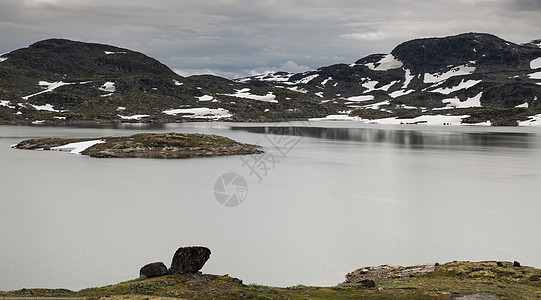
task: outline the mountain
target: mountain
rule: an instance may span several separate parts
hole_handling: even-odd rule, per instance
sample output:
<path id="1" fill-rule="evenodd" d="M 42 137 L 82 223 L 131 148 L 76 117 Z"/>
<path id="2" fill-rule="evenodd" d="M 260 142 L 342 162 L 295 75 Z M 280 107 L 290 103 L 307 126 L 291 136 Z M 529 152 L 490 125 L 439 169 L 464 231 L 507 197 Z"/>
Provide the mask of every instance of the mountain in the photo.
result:
<path id="1" fill-rule="evenodd" d="M 417 39 L 400 44 L 388 54 L 371 54 L 351 64 L 337 64 L 298 74 L 279 72 L 232 80 L 210 75 L 182 77 L 156 60 L 141 53 L 108 45 L 53 39 L 38 42 L 28 47 L 11 52 L 0 57 L 0 123 L 43 122 L 47 123 L 145 121 L 168 122 L 217 119 L 243 121 L 270 121 L 315 118 L 341 114 L 338 118 L 364 120 L 375 123 L 424 123 L 428 117 L 445 116 L 454 123 L 480 123 L 496 125 L 541 125 L 541 42 L 536 40 L 521 46 L 489 34 L 467 33 L 449 37 Z M 444 118 L 436 118 L 437 122 L 446 122 Z"/>
<path id="2" fill-rule="evenodd" d="M 107 122 L 132 121 L 150 121 L 171 122 L 193 119 L 202 120 L 217 119 L 247 120 L 252 118 L 256 119 L 267 109 L 269 118 L 301 118 L 312 117 L 333 112 L 324 107 L 315 105 L 304 95 L 271 86 L 260 87 L 258 83 L 242 84 L 223 78 L 209 75 L 182 77 L 160 62 L 141 53 L 108 45 L 80 42 L 61 39 L 48 39 L 0 56 L 0 122 L 9 124 L 22 123 Z"/>
<path id="3" fill-rule="evenodd" d="M 441 38 L 431 38 L 412 40 L 399 45 L 388 54 L 376 54 L 365 57 L 352 64 L 338 64 L 298 74 L 276 73 L 244 78 L 237 81 L 244 82 L 262 81 L 292 90 L 301 91 L 323 102 L 332 101 L 346 106 L 350 116 L 359 116 L 370 119 L 395 118 L 407 121 L 423 115 L 469 115 L 461 120 L 467 123 L 477 123 L 489 121 L 494 125 L 516 125 L 518 121 L 537 120 L 539 116 L 535 118 L 528 118 L 541 113 L 541 103 L 536 99 L 541 98 L 541 39 L 522 45 L 518 45 L 489 34 L 467 33 L 459 35 Z"/>

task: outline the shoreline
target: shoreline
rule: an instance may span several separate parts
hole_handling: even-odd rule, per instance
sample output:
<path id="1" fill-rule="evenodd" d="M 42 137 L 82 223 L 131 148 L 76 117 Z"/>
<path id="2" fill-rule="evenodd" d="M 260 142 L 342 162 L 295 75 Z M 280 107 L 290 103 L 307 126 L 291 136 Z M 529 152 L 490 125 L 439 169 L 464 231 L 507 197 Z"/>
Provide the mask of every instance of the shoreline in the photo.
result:
<path id="1" fill-rule="evenodd" d="M 176 159 L 232 155 L 261 154 L 260 146 L 242 143 L 220 136 L 211 134 L 165 133 L 141 133 L 130 136 L 93 138 L 70 138 L 66 139 L 56 138 L 41 138 L 25 140 L 13 145 L 12 148 L 24 150 L 52 150 L 85 155 L 96 158 L 155 158 Z"/>
<path id="2" fill-rule="evenodd" d="M 198 272 L 173 275 L 171 274 L 149 278 L 142 276 L 136 279 L 105 286 L 87 288 L 76 291 L 64 289 L 38 288 L 0 291 L 0 299 L 13 299 L 33 297 L 68 299 L 169 299 L 173 298 L 192 299 L 314 299 L 349 299 L 353 298 L 382 299 L 396 298 L 435 299 L 535 299 L 541 296 L 541 269 L 521 265 L 519 262 L 495 261 L 481 261 L 477 262 L 461 261 L 453 261 L 441 265 L 437 263 L 408 266 L 381 265 L 376 267 L 364 267 L 347 274 L 345 281 L 334 286 L 308 286 L 301 284 L 284 288 L 255 284 L 244 284 L 242 280 L 228 275 L 215 275 Z"/>

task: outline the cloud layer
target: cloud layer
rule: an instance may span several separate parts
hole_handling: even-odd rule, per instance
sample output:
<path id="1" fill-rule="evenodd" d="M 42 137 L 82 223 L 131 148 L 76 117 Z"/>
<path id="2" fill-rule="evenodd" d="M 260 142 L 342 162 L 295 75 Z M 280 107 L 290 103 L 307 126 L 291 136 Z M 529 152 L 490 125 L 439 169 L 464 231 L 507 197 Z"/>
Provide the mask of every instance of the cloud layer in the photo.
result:
<path id="1" fill-rule="evenodd" d="M 187 1 L 165 0 L 146 1 L 138 0 L 3 0 L 0 4 L 0 31 L 2 35 L 0 53 L 8 52 L 46 38 L 58 37 L 91 42 L 105 43 L 140 51 L 161 61 L 184 75 L 210 73 L 232 78 L 270 70 L 300 71 L 336 63 L 350 63 L 370 53 L 389 53 L 398 43 L 415 38 L 450 35 L 466 32 L 489 32 L 511 41 L 519 43 L 541 38 L 541 2 L 537 0 L 459 0 L 441 1 L 419 0 L 385 0 L 379 1 L 357 0 L 257 0 L 211 0 Z"/>

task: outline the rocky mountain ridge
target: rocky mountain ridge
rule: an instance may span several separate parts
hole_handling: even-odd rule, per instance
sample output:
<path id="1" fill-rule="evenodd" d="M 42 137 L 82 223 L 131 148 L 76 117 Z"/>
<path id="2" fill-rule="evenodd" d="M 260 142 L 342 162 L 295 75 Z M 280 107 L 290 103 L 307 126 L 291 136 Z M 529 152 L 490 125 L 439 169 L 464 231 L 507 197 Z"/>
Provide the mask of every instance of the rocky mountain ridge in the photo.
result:
<path id="1" fill-rule="evenodd" d="M 210 75 L 182 77 L 156 60 L 141 53 L 108 45 L 77 42 L 60 39 L 45 40 L 0 56 L 0 123 L 32 123 L 115 122 L 171 122 L 197 120 L 271 121 L 314 118 L 348 120 L 376 123 L 482 124 L 487 125 L 541 125 L 541 105 L 538 100 L 541 96 L 541 39 L 520 46 L 489 34 L 467 33 L 449 37 L 420 39 L 404 42 L 387 54 L 375 54 L 364 57 L 351 64 L 338 64 L 296 74 L 279 72 L 232 80 Z"/>

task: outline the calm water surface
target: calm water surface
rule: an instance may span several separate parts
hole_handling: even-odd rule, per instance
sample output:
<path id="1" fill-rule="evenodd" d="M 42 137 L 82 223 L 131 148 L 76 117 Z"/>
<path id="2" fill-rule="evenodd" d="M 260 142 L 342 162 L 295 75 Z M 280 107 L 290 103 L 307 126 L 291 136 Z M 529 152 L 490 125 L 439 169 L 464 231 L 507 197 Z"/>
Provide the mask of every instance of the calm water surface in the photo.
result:
<path id="1" fill-rule="evenodd" d="M 403 265 L 456 260 L 517 260 L 526 265 L 540 267 L 541 201 L 539 195 L 541 180 L 541 128 L 501 128 L 356 125 L 351 123 L 304 123 L 266 124 L 191 123 L 154 126 L 135 125 L 78 127 L 0 126 L 0 290 L 40 287 L 60 287 L 74 289 L 110 284 L 138 277 L 139 268 L 149 262 L 162 261 L 169 265 L 174 252 L 179 246 L 206 245 L 213 253 L 202 271 L 215 274 L 229 274 L 250 283 L 284 286 L 297 285 L 333 285 L 342 282 L 346 273 L 362 266 L 390 263 Z M 66 153 L 9 149 L 11 145 L 32 137 L 96 137 L 144 132 L 173 132 L 217 133 L 244 142 L 261 144 L 266 153 L 260 156 L 239 156 L 177 160 L 135 159 L 97 159 Z M 247 180 L 248 198 L 238 207 L 223 207 L 214 199 L 213 188 L 218 176 L 233 171 Z"/>

